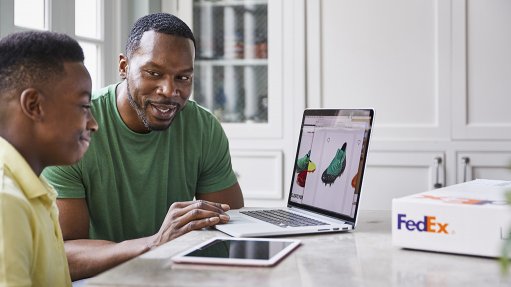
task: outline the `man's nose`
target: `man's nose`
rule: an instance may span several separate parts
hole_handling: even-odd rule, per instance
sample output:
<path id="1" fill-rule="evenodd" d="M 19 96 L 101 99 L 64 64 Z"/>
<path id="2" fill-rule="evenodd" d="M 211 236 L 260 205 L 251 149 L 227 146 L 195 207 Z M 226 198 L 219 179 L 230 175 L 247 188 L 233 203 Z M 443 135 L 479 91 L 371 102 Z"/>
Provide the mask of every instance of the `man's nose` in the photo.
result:
<path id="1" fill-rule="evenodd" d="M 176 88 L 173 79 L 164 79 L 166 80 L 162 80 L 159 86 L 158 93 L 166 97 L 171 97 L 176 94 Z"/>

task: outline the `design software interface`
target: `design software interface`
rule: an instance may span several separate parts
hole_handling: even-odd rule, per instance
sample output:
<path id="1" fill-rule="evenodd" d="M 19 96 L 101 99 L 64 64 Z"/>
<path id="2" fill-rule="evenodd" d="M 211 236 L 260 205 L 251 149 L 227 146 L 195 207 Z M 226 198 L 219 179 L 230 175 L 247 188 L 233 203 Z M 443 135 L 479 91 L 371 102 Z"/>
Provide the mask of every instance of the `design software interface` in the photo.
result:
<path id="1" fill-rule="evenodd" d="M 354 217 L 355 209 L 358 200 L 360 188 L 360 180 L 358 176 L 364 167 L 365 157 L 371 125 L 370 111 L 356 110 L 356 114 L 325 116 L 306 116 L 304 120 L 293 177 L 291 201 L 297 203 L 307 205 L 336 213 Z"/>

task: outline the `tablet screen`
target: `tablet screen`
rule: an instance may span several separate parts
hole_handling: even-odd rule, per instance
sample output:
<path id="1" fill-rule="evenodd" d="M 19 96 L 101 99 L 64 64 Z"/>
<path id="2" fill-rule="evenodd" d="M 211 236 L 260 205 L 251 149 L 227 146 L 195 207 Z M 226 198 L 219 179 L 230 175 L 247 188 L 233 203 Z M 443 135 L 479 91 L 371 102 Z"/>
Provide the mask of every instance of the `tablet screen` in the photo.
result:
<path id="1" fill-rule="evenodd" d="M 228 264 L 265 265 L 272 265 L 298 245 L 300 241 L 294 240 L 270 239 L 255 239 L 233 238 L 214 238 L 206 242 L 176 256 L 172 259 L 177 262 L 224 264 Z"/>

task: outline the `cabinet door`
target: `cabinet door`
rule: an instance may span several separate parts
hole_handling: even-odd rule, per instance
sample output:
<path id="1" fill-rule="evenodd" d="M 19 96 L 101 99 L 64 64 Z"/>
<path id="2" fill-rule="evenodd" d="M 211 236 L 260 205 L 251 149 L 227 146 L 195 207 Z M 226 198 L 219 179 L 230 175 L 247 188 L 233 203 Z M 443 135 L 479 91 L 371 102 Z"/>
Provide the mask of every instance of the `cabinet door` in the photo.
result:
<path id="1" fill-rule="evenodd" d="M 226 0 L 221 1 L 211 0 L 194 0 L 192 1 L 180 1 L 178 6 L 193 6 L 189 8 L 179 8 L 179 15 L 190 22 L 196 40 L 197 50 L 195 65 L 193 99 L 213 112 L 222 123 L 229 138 L 278 138 L 282 136 L 282 22 L 282 1 L 272 1 L 262 0 L 248 1 Z M 192 14 L 188 17 L 181 14 L 187 11 Z"/>
<path id="2" fill-rule="evenodd" d="M 457 155 L 457 182 L 459 183 L 479 178 L 482 179 L 511 180 L 511 152 L 459 152 Z"/>
<path id="3" fill-rule="evenodd" d="M 374 139 L 396 140 L 449 138 L 450 96 L 450 1 L 404 1 L 400 0 L 378 1 L 350 1 L 324 0 L 322 1 L 307 1 L 308 103 L 310 107 L 372 107 L 376 109 Z"/>
<path id="4" fill-rule="evenodd" d="M 501 0 L 476 1 L 471 0 L 454 0 L 453 5 L 453 122 L 453 137 L 459 139 L 511 139 L 511 42 L 511 1 Z"/>
<path id="5" fill-rule="evenodd" d="M 283 198 L 283 170 L 282 153 L 279 151 L 241 151 L 233 150 L 231 153 L 233 168 L 236 174 L 239 183 L 242 188 L 244 197 L 246 201 L 257 200 L 274 200 Z"/>
<path id="6" fill-rule="evenodd" d="M 372 210 L 390 210 L 392 199 L 429 190 L 445 185 L 445 170 L 444 168 L 445 156 L 444 152 L 391 152 L 375 151 L 368 154 L 366 172 L 364 176 L 361 195 L 361 209 Z"/>

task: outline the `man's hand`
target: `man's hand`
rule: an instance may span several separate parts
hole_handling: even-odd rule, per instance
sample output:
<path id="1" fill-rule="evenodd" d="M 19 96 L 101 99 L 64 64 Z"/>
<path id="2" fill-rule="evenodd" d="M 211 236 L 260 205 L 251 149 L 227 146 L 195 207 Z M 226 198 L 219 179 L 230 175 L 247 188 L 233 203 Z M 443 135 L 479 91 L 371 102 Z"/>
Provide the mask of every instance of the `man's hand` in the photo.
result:
<path id="1" fill-rule="evenodd" d="M 198 230 L 204 228 L 213 226 L 220 223 L 227 223 L 229 220 L 229 216 L 224 212 L 230 209 L 229 205 L 202 200 L 196 200 L 198 201 L 178 202 L 173 203 L 169 209 L 160 229 L 157 234 L 151 237 L 148 247 L 151 249 L 178 237 L 193 230 Z"/>
<path id="2" fill-rule="evenodd" d="M 90 218 L 85 198 L 75 199 L 58 199 L 57 204 L 59 208 L 59 219 L 64 239 L 67 258 L 72 279 L 76 280 L 90 277 L 146 252 L 153 248 L 169 241 L 192 230 L 196 230 L 222 223 L 228 222 L 229 218 L 225 213 L 230 207 L 239 208 L 243 206 L 243 198 L 238 183 L 229 188 L 218 192 L 197 195 L 198 201 L 174 203 L 169 209 L 159 231 L 155 235 L 123 241 L 118 243 L 104 240 L 95 240 L 89 239 Z M 215 202 L 226 202 L 229 204 L 220 204 Z"/>

